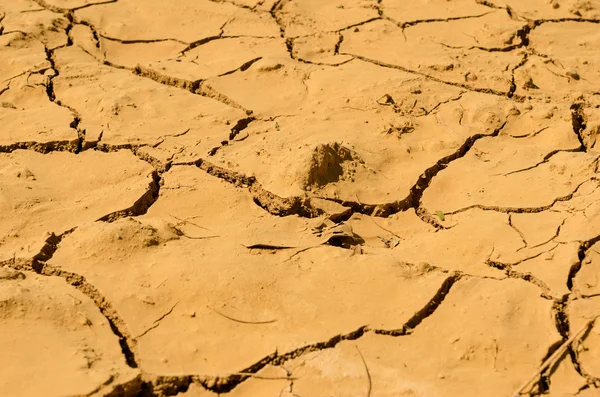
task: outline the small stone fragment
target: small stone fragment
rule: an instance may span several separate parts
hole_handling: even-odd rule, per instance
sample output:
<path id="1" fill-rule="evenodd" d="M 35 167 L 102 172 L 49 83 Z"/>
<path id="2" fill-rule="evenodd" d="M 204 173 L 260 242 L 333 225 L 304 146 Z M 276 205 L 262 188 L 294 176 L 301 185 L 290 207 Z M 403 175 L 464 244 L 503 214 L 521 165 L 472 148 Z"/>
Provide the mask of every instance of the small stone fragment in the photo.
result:
<path id="1" fill-rule="evenodd" d="M 567 76 L 575 80 L 580 80 L 580 76 L 576 70 L 572 69 L 571 69 L 566 72 L 566 76 Z"/>

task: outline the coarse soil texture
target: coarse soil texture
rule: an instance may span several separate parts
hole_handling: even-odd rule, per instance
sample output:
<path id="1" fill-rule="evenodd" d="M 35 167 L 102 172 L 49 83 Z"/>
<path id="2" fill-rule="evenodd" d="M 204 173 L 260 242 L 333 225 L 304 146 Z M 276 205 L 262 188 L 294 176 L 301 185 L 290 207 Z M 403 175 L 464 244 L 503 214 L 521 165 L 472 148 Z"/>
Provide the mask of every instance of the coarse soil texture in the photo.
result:
<path id="1" fill-rule="evenodd" d="M 0 397 L 324 397 L 429 397 L 600 396 L 600 293 L 600 0 L 0 0 Z"/>

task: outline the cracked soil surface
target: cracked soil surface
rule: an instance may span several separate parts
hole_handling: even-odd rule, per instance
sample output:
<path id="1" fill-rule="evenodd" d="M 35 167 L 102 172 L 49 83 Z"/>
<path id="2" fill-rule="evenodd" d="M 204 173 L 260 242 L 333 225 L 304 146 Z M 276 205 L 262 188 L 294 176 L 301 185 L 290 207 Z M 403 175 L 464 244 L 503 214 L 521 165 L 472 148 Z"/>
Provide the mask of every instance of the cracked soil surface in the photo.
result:
<path id="1" fill-rule="evenodd" d="M 600 396 L 600 295 L 600 0 L 0 0 L 0 396 L 179 397 L 253 396 L 275 397 L 370 396 L 456 397 L 463 396 Z"/>

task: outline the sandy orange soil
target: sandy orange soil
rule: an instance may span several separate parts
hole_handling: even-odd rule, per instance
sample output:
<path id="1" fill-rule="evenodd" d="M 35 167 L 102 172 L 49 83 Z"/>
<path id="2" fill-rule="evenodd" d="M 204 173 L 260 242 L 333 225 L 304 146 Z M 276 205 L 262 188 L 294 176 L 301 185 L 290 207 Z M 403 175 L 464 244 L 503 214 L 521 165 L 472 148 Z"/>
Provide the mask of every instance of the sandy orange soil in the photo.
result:
<path id="1" fill-rule="evenodd" d="M 600 396 L 600 307 L 600 0 L 0 0 L 0 397 L 109 396 L 255 397 L 392 396 L 435 397 Z"/>

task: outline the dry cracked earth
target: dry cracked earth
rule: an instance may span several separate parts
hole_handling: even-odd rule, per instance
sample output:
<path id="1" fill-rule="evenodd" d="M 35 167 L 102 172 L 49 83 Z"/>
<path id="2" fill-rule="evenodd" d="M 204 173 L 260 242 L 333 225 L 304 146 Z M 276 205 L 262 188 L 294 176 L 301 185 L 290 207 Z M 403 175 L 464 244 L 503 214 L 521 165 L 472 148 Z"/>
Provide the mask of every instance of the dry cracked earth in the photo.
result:
<path id="1" fill-rule="evenodd" d="M 267 397 L 380 396 L 600 396 L 600 303 L 600 1 L 562 0 L 221 0 L 0 0 L 0 396 L 263 396 Z"/>

